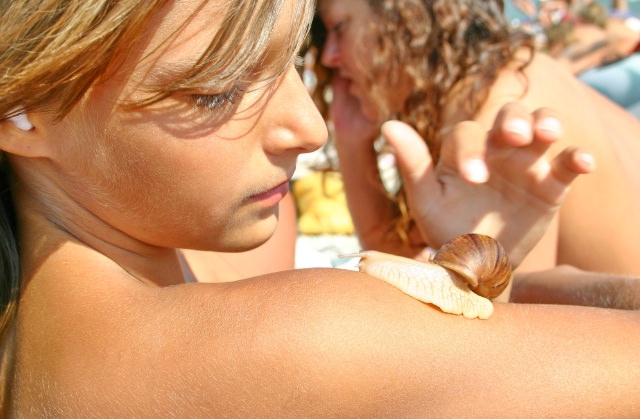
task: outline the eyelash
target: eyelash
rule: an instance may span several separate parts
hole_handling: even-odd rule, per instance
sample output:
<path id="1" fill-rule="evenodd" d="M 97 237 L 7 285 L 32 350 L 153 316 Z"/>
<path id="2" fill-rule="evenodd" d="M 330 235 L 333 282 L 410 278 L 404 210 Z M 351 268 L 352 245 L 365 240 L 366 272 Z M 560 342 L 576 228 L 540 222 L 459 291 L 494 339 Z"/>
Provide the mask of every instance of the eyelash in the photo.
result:
<path id="1" fill-rule="evenodd" d="M 334 24 L 329 30 L 329 32 L 335 33 L 337 36 L 341 36 L 343 34 L 345 27 L 348 23 L 348 19 L 344 19 Z"/>
<path id="2" fill-rule="evenodd" d="M 239 86 L 233 86 L 229 91 L 217 94 L 193 94 L 192 99 L 195 106 L 210 111 L 214 111 L 227 104 L 235 104 L 238 99 L 240 98 L 244 91 Z"/>
<path id="3" fill-rule="evenodd" d="M 234 85 L 229 91 L 216 94 L 192 94 L 191 99 L 194 105 L 198 108 L 208 111 L 215 111 L 228 104 L 235 105 L 237 100 L 241 98 L 245 91 L 243 87 L 236 85 Z M 294 58 L 294 65 L 300 72 L 304 65 L 304 58 L 297 54 Z"/>

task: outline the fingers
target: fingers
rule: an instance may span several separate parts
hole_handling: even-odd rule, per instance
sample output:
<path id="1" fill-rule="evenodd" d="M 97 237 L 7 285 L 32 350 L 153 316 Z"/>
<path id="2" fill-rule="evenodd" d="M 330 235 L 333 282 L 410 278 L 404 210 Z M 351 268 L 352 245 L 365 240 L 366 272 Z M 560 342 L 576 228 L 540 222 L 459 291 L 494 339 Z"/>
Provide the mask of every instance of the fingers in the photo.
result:
<path id="1" fill-rule="evenodd" d="M 563 134 L 563 127 L 557 112 L 548 108 L 541 108 L 532 113 L 521 103 L 513 102 L 503 106 L 494 120 L 494 124 L 490 132 L 490 139 L 492 143 L 497 146 L 509 146 L 514 147 L 538 144 L 541 148 L 545 148 L 549 145 L 561 139 Z"/>
<path id="2" fill-rule="evenodd" d="M 360 106 L 356 99 L 348 93 L 348 81 L 338 75 L 334 75 L 332 78 L 332 90 L 333 98 L 330 105 L 330 109 L 332 114 L 332 119 L 336 120 L 345 119 L 349 118 L 343 118 L 344 114 L 352 114 L 357 111 L 359 111 Z"/>
<path id="3" fill-rule="evenodd" d="M 527 148 L 532 158 L 536 156 L 542 156 L 552 144 L 561 139 L 563 134 L 563 127 L 555 111 L 548 108 L 541 108 L 532 113 L 520 103 L 514 102 L 503 106 L 494 121 L 494 125 L 487 136 L 480 124 L 473 121 L 465 121 L 458 124 L 443 137 L 442 142 L 441 159 L 443 163 L 459 174 L 464 180 L 472 184 L 480 184 L 488 181 L 490 171 L 487 166 L 487 152 L 489 146 L 499 149 Z"/>
<path id="4" fill-rule="evenodd" d="M 580 175 L 591 173 L 595 168 L 595 159 L 591 154 L 575 148 L 566 148 L 548 163 L 547 169 L 537 176 L 539 185 L 538 188 L 541 192 L 538 196 L 543 202 L 554 206 L 561 205 L 570 189 L 572 182 Z"/>
<path id="5" fill-rule="evenodd" d="M 514 102 L 503 106 L 495 120 L 490 135 L 492 144 L 501 147 L 526 148 L 535 155 L 542 157 L 551 145 L 561 140 L 564 133 L 562 123 L 557 111 L 549 108 L 541 108 L 531 113 L 520 103 Z M 564 150 L 551 161 L 551 177 L 548 181 L 557 183 L 559 188 L 566 188 L 578 175 L 589 173 L 595 169 L 595 162 L 592 155 L 574 148 L 569 148 Z"/>
<path id="6" fill-rule="evenodd" d="M 417 132 L 407 124 L 397 121 L 387 121 L 382 126 L 382 133 L 395 152 L 397 163 L 406 187 L 412 188 L 424 181 L 426 177 L 432 174 L 432 161 L 426 144 Z"/>
<path id="7" fill-rule="evenodd" d="M 348 81 L 337 73 L 333 73 L 335 74 L 332 74 L 331 79 L 332 89 L 338 91 L 336 92 L 341 92 L 346 91 L 346 90 L 348 86 Z"/>
<path id="8" fill-rule="evenodd" d="M 557 112 L 547 108 L 540 108 L 534 112 L 533 133 L 533 140 L 537 142 L 550 144 L 559 141 L 562 137 L 564 133 L 560 117 L 558 116 Z"/>
<path id="9" fill-rule="evenodd" d="M 493 129 L 489 134 L 491 141 L 487 143 L 487 134 L 478 122 L 466 121 L 456 124 L 443 138 L 438 170 L 439 174 L 452 173 L 471 184 L 481 184 L 489 181 L 490 173 L 496 171 L 511 183 L 531 186 L 531 181 L 552 188 L 548 192 L 553 201 L 563 195 L 568 186 L 580 175 L 592 172 L 595 168 L 594 157 L 588 153 L 574 148 L 566 149 L 553 159 L 544 156 L 550 145 L 561 139 L 564 130 L 555 110 L 540 108 L 532 114 L 518 102 L 504 106 L 496 119 Z M 399 168 L 406 186 L 414 189 L 413 193 L 428 193 L 435 183 L 436 174 L 427 146 L 417 132 L 408 125 L 397 121 L 389 121 L 383 125 L 382 132 L 395 150 Z M 506 152 L 496 152 L 496 142 L 497 148 Z"/>
<path id="10" fill-rule="evenodd" d="M 485 158 L 487 148 L 486 133 L 480 124 L 472 121 L 465 121 L 455 125 L 443 138 L 439 164 L 450 167 L 453 171 L 458 173 L 466 181 L 473 184 L 480 184 L 486 182 L 489 178 L 489 170 L 486 165 Z"/>
<path id="11" fill-rule="evenodd" d="M 591 154 L 575 148 L 567 148 L 552 160 L 551 165 L 551 171 L 553 175 L 558 181 L 567 185 L 571 183 L 577 177 L 582 174 L 587 174 L 595 170 L 595 159 Z"/>
<path id="12" fill-rule="evenodd" d="M 348 92 L 348 81 L 340 76 L 336 75 L 332 78 L 333 98 L 330 105 L 329 113 L 337 143 L 355 145 L 359 143 L 363 147 L 368 145 L 379 136 L 379 127 L 376 122 L 370 120 L 363 114 L 360 103 L 355 97 Z"/>
<path id="13" fill-rule="evenodd" d="M 494 121 L 493 127 L 490 131 L 489 136 L 492 143 L 498 146 L 519 146 L 529 144 L 533 138 L 533 119 L 531 113 L 520 103 L 515 102 L 504 105 L 498 113 Z"/>

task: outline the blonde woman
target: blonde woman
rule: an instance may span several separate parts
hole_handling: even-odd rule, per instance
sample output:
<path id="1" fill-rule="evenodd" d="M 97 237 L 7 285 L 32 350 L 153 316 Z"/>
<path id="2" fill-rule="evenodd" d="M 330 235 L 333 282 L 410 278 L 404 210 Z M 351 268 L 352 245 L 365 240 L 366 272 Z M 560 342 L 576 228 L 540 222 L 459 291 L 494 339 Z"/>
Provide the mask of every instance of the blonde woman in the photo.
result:
<path id="1" fill-rule="evenodd" d="M 2 152 L 1 250 L 3 321 L 3 409 L 6 417 L 361 417 L 546 415 L 638 416 L 640 318 L 638 312 L 564 307 L 496 304 L 494 315 L 484 322 L 443 313 L 363 274 L 336 270 L 291 271 L 222 284 L 185 283 L 190 274 L 178 248 L 228 252 L 249 250 L 268 240 L 276 228 L 278 210 L 299 154 L 319 148 L 326 136 L 324 125 L 293 66 L 315 6 L 309 0 L 208 1 L 128 0 L 87 2 L 83 0 L 23 0 L 0 3 L 0 69 L 0 148 Z M 549 161 L 535 149 L 538 139 L 523 146 L 503 145 L 558 169 L 544 177 L 563 190 L 583 171 L 572 151 Z"/>

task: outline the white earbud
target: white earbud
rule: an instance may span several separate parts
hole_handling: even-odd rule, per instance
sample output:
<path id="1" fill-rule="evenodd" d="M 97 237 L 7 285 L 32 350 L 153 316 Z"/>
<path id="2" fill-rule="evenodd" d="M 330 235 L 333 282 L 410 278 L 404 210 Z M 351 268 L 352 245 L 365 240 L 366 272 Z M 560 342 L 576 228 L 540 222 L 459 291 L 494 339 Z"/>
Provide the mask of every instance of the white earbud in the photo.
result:
<path id="1" fill-rule="evenodd" d="M 33 129 L 34 128 L 32 124 L 28 118 L 24 113 L 20 113 L 8 119 L 17 127 L 17 128 L 23 131 L 29 131 Z"/>

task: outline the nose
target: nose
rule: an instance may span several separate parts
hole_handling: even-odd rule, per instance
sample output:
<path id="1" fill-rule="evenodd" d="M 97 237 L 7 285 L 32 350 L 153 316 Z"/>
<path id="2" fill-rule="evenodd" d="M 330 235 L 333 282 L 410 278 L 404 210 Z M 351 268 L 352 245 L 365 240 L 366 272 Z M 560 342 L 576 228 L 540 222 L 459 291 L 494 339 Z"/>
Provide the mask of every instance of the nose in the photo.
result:
<path id="1" fill-rule="evenodd" d="M 314 151 L 321 147 L 326 141 L 328 136 L 326 124 L 312 100 L 295 67 L 291 65 L 282 77 L 276 89 L 270 99 L 264 115 L 271 122 L 263 144 L 266 152 L 273 155 L 282 154 L 300 154 Z"/>
<path id="2" fill-rule="evenodd" d="M 340 51 L 340 47 L 335 35 L 334 31 L 330 31 L 327 36 L 324 46 L 322 50 L 321 59 L 321 63 L 326 67 L 332 68 L 336 68 L 340 63 L 341 56 Z"/>

